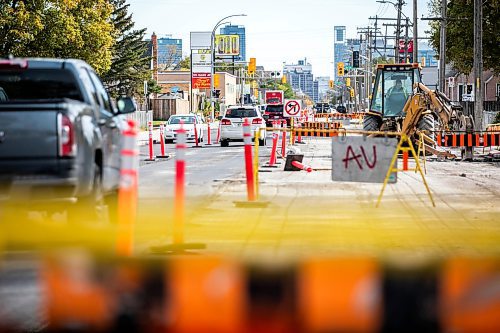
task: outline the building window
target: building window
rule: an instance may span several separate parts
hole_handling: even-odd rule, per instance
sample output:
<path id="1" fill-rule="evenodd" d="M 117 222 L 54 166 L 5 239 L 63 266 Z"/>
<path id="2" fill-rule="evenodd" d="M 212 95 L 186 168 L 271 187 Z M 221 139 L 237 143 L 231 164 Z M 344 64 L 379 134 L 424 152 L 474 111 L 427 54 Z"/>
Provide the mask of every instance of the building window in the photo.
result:
<path id="1" fill-rule="evenodd" d="M 337 29 L 337 41 L 339 42 L 343 42 L 344 38 L 343 39 L 344 35 L 344 31 L 339 29 L 338 31 Z"/>

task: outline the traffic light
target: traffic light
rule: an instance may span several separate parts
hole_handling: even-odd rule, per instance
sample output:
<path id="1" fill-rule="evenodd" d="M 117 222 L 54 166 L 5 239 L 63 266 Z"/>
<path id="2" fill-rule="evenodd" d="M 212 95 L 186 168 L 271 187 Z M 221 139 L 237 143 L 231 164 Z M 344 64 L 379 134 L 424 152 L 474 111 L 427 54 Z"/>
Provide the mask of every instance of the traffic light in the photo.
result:
<path id="1" fill-rule="evenodd" d="M 248 74 L 255 74 L 256 70 L 256 58 L 250 58 L 250 60 L 248 68 Z"/>
<path id="2" fill-rule="evenodd" d="M 344 76 L 344 63 L 342 62 L 338 62 L 337 65 L 337 76 Z"/>
<path id="3" fill-rule="evenodd" d="M 329 88 L 332 89 L 334 88 L 334 81 L 333 80 L 329 80 Z"/>
<path id="4" fill-rule="evenodd" d="M 359 68 L 360 66 L 359 51 L 353 51 L 352 58 L 353 69 L 354 68 Z"/>
<path id="5" fill-rule="evenodd" d="M 351 85 L 351 81 L 350 78 L 346 78 L 346 86 L 350 86 Z"/>
<path id="6" fill-rule="evenodd" d="M 287 78 L 286 75 L 283 75 L 281 79 L 281 83 L 284 84 L 288 83 L 287 82 Z"/>
<path id="7" fill-rule="evenodd" d="M 218 74 L 214 74 L 214 87 L 218 87 L 220 83 L 220 79 Z"/>
<path id="8" fill-rule="evenodd" d="M 353 98 L 355 97 L 354 89 L 350 89 L 350 97 Z"/>

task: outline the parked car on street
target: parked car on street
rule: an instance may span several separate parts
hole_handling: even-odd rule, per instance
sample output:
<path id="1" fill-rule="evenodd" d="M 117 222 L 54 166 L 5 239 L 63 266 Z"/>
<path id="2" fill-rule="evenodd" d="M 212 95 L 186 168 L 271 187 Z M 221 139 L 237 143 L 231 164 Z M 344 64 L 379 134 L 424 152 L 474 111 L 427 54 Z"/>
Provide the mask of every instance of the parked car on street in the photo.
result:
<path id="1" fill-rule="evenodd" d="M 252 135 L 252 139 L 255 139 L 255 133 L 261 128 L 259 140 L 259 145 L 263 147 L 266 143 L 266 130 L 265 132 L 266 125 L 261 113 L 256 106 L 235 106 L 227 109 L 223 117 L 220 122 L 220 142 L 222 147 L 226 147 L 229 146 L 229 142 L 243 141 L 243 124 L 246 118 L 250 123 Z"/>
<path id="2" fill-rule="evenodd" d="M 123 141 L 122 132 L 127 126 L 124 114 L 135 112 L 135 102 L 130 98 L 120 98 L 115 107 L 106 90 L 91 66 L 80 60 L 46 59 L 10 59 L 0 61 L 0 87 L 2 97 L 0 101 L 0 198 L 9 204 L 25 205 L 30 208 L 37 207 L 46 208 L 49 202 L 69 212 L 68 217 L 73 216 L 84 222 L 103 218 L 108 205 L 115 202 L 120 180 L 121 152 Z M 114 205 L 108 214 L 115 216 Z"/>
<path id="3" fill-rule="evenodd" d="M 165 143 L 172 143 L 176 141 L 177 133 L 176 131 L 181 128 L 181 123 L 183 127 L 187 132 L 186 137 L 187 141 L 195 142 L 195 125 L 197 131 L 196 135 L 198 136 L 198 142 L 203 142 L 204 138 L 203 129 L 204 129 L 203 120 L 200 115 L 190 114 L 185 114 L 181 115 L 171 115 L 165 127 L 164 136 Z"/>
<path id="4" fill-rule="evenodd" d="M 340 113 L 346 113 L 347 111 L 346 107 L 343 105 L 339 105 L 336 107 L 336 111 Z"/>

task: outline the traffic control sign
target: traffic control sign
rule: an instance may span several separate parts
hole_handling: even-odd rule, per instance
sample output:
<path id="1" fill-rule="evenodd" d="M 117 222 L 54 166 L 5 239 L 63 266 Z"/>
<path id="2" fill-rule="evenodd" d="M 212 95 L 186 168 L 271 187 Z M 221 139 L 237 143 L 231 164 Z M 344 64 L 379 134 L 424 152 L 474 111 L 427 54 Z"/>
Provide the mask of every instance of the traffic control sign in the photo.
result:
<path id="1" fill-rule="evenodd" d="M 301 101 L 299 100 L 287 100 L 285 101 L 284 112 L 284 117 L 300 117 L 301 113 L 300 114 L 301 108 Z"/>

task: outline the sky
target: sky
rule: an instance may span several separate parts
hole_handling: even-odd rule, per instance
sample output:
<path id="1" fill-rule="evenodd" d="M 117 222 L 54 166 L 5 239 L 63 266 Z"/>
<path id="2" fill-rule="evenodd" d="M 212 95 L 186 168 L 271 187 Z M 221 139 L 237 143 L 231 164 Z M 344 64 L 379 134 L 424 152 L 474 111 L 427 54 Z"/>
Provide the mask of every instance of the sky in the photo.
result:
<path id="1" fill-rule="evenodd" d="M 236 14 L 246 14 L 246 17 L 234 17 L 227 20 L 232 24 L 245 26 L 247 43 L 247 62 L 251 56 L 257 58 L 257 66 L 264 66 L 266 70 L 281 70 L 284 62 L 288 64 L 295 63 L 300 59 L 306 58 L 312 66 L 314 76 L 333 76 L 333 56 L 334 26 L 346 26 L 348 38 L 358 38 L 357 28 L 366 27 L 371 23 L 368 17 L 373 16 L 397 18 L 397 10 L 391 3 L 382 4 L 372 0 L 244 0 L 127 0 L 137 28 L 147 28 L 147 38 L 154 32 L 160 37 L 167 35 L 183 39 L 183 55 L 189 55 L 189 36 L 191 31 L 211 31 L 216 23 L 225 16 Z M 428 0 L 418 0 L 418 17 L 428 16 Z M 402 12 L 412 19 L 412 0 L 407 0 Z M 419 36 L 423 36 L 428 27 L 426 21 L 419 21 Z"/>

